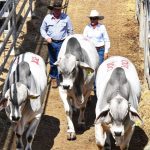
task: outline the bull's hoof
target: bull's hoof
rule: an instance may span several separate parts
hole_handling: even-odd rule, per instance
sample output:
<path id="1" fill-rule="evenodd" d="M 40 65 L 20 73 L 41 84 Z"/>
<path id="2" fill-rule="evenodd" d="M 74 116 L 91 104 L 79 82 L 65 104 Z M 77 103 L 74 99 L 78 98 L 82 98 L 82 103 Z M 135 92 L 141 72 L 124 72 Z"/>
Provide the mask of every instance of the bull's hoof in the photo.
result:
<path id="1" fill-rule="evenodd" d="M 24 148 L 16 148 L 16 150 L 24 150 Z"/>
<path id="2" fill-rule="evenodd" d="M 98 149 L 99 150 L 104 150 L 104 147 L 103 147 L 99 145 L 97 145 Z"/>
<path id="3" fill-rule="evenodd" d="M 79 132 L 84 131 L 86 130 L 86 125 L 84 124 L 78 124 L 78 131 L 81 131 Z"/>
<path id="4" fill-rule="evenodd" d="M 24 150 L 24 147 L 22 143 L 17 143 L 16 150 Z"/>
<path id="5" fill-rule="evenodd" d="M 128 150 L 128 147 L 124 147 L 126 148 L 123 148 L 123 150 Z"/>
<path id="6" fill-rule="evenodd" d="M 104 150 L 104 146 L 101 145 L 100 142 L 96 141 L 96 143 L 98 150 Z"/>
<path id="7" fill-rule="evenodd" d="M 76 140 L 76 136 L 75 132 L 68 132 L 67 135 L 67 140 Z"/>

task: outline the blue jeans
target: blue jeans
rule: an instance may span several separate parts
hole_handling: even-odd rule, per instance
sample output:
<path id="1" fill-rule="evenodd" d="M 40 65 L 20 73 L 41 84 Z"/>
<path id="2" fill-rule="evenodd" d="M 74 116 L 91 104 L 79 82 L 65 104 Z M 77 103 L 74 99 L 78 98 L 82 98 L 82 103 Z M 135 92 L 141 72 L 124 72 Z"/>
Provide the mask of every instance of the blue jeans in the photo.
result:
<path id="1" fill-rule="evenodd" d="M 100 65 L 104 60 L 104 51 L 105 49 L 104 48 L 100 48 L 98 51 L 99 58 L 100 62 Z"/>
<path id="2" fill-rule="evenodd" d="M 101 49 L 97 50 L 99 56 L 99 60 L 100 64 L 99 65 L 104 61 L 104 50 L 106 49 L 103 48 L 99 48 Z M 94 92 L 96 96 L 96 85 L 94 81 Z"/>
<path id="3" fill-rule="evenodd" d="M 48 45 L 48 50 L 50 62 L 51 69 L 50 70 L 50 77 L 54 79 L 57 79 L 58 81 L 58 73 L 57 66 L 53 64 L 57 61 L 58 54 L 60 50 L 62 43 L 62 42 L 57 43 L 53 42 L 49 44 Z"/>

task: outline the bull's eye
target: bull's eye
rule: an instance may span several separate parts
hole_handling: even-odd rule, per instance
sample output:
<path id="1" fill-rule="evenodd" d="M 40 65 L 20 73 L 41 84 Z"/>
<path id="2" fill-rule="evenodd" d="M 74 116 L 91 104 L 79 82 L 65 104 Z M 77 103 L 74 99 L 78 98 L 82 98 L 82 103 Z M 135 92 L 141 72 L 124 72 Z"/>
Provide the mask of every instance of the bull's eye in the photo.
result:
<path id="1" fill-rule="evenodd" d="M 21 103 L 25 103 L 27 101 L 25 100 Z"/>
<path id="2" fill-rule="evenodd" d="M 74 74 L 75 74 L 76 70 L 75 68 L 74 68 L 71 73 Z"/>
<path id="3" fill-rule="evenodd" d="M 8 100 L 12 102 L 13 102 L 12 98 L 8 97 Z"/>
<path id="4" fill-rule="evenodd" d="M 110 117 L 112 117 L 112 114 L 109 112 Z"/>
<path id="5" fill-rule="evenodd" d="M 109 114 L 112 122 L 113 118 L 113 117 L 111 113 L 109 111 Z"/>
<path id="6" fill-rule="evenodd" d="M 125 116 L 122 120 L 122 122 L 126 122 L 126 121 L 128 117 L 129 112 L 127 112 Z"/>

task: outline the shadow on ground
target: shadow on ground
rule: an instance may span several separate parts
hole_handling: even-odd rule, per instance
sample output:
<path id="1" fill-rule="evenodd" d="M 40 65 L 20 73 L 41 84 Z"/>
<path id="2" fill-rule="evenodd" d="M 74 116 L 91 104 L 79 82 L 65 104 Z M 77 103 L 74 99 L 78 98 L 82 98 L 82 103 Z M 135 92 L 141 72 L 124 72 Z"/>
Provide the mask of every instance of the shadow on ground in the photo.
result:
<path id="1" fill-rule="evenodd" d="M 95 96 L 91 95 L 89 98 L 89 102 L 88 100 L 87 105 L 85 112 L 85 120 L 86 128 L 83 130 L 82 131 L 79 127 L 78 129 L 78 124 L 79 110 L 73 112 L 73 120 L 75 128 L 77 134 L 83 134 L 85 131 L 90 129 L 90 127 L 94 126 L 95 114 L 95 110 L 96 102 L 97 100 Z"/>
<path id="2" fill-rule="evenodd" d="M 136 125 L 135 130 L 131 139 L 129 146 L 129 150 L 144 150 L 144 148 L 147 144 L 148 142 L 148 138 L 144 131 L 144 130 L 137 126 Z M 115 142 L 112 136 L 110 136 L 111 138 L 111 146 L 112 146 L 111 150 L 120 150 L 120 148 L 115 146 Z"/>
<path id="3" fill-rule="evenodd" d="M 6 115 L 5 111 L 4 110 L 0 112 L 0 150 L 2 150 L 4 145 L 6 141 L 4 140 L 7 138 L 7 134 L 9 129 L 11 125 L 10 121 L 9 120 Z"/>
<path id="4" fill-rule="evenodd" d="M 147 144 L 148 142 L 148 138 L 144 131 L 144 130 L 137 126 L 136 125 L 135 130 L 132 137 L 129 145 L 129 149 L 127 150 L 144 150 L 144 148 Z M 107 146 L 107 143 L 105 143 L 105 149 L 108 150 L 120 150 L 120 148 L 115 146 L 115 141 L 112 136 L 113 135 L 109 135 L 109 136 L 111 140 L 111 149 L 108 144 Z"/>
<path id="5" fill-rule="evenodd" d="M 129 150 L 143 150 L 146 145 L 147 145 L 148 141 L 148 137 L 142 128 L 141 128 L 137 126 L 135 127 L 135 131 L 133 135 L 130 143 Z"/>
<path id="6" fill-rule="evenodd" d="M 55 137 L 57 136 L 60 130 L 59 125 L 60 127 L 60 123 L 59 119 L 56 118 L 52 116 L 43 115 L 40 123 L 38 127 L 38 129 L 32 145 L 33 150 L 35 149 L 36 150 L 50 150 L 53 146 Z"/>

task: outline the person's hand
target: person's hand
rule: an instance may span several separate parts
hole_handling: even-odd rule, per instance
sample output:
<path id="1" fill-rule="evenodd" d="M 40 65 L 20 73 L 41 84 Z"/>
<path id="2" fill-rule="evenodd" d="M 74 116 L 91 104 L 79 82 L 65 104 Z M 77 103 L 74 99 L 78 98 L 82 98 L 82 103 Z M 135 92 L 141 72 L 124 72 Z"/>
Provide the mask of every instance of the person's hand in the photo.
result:
<path id="1" fill-rule="evenodd" d="M 104 53 L 104 59 L 106 60 L 108 57 L 109 56 L 108 53 Z"/>
<path id="2" fill-rule="evenodd" d="M 52 43 L 52 39 L 50 37 L 45 40 L 49 43 Z"/>

